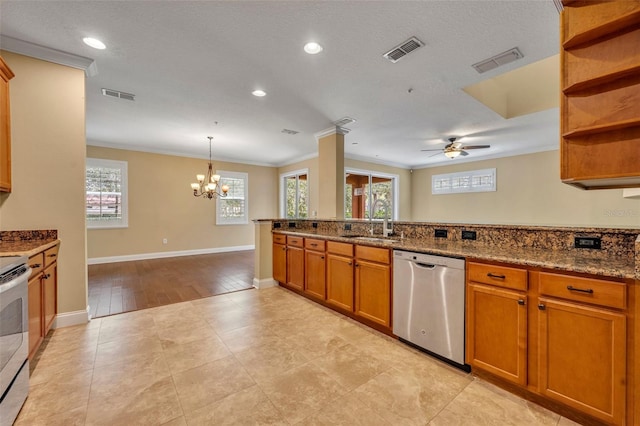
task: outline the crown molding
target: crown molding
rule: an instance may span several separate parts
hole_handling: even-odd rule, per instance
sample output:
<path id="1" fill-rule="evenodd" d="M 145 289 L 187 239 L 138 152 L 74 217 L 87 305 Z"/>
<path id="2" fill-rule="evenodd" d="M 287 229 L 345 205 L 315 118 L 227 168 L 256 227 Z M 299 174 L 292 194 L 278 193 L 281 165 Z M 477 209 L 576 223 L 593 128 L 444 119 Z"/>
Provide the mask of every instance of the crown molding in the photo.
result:
<path id="1" fill-rule="evenodd" d="M 0 34 L 0 45 L 3 50 L 66 66 L 83 70 L 88 78 L 98 74 L 97 65 L 93 59 L 88 58 L 62 51 L 6 36 Z"/>
<path id="2" fill-rule="evenodd" d="M 334 134 L 338 134 L 345 135 L 349 133 L 350 129 L 342 127 L 336 126 L 332 126 L 334 127 L 331 127 L 314 134 L 317 143 L 321 138 Z"/>

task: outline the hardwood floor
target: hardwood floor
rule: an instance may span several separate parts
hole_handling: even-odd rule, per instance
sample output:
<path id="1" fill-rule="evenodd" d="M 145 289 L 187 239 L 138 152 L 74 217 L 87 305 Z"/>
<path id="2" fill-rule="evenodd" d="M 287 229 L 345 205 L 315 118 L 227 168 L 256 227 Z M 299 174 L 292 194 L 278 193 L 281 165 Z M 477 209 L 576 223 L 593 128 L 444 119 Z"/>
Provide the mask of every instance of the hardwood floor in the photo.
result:
<path id="1" fill-rule="evenodd" d="M 93 318 L 197 299 L 251 288 L 254 272 L 254 250 L 204 255 L 91 265 L 88 268 L 88 284 L 90 312 Z"/>

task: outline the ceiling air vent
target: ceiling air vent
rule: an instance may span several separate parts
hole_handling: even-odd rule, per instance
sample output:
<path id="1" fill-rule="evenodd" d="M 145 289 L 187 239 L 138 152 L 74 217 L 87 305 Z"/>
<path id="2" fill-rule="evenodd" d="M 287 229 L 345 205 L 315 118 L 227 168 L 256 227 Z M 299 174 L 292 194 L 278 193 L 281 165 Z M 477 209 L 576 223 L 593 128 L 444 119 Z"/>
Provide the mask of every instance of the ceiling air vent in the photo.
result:
<path id="1" fill-rule="evenodd" d="M 299 131 L 292 130 L 288 129 L 282 129 L 281 133 L 283 133 L 291 135 L 295 135 L 299 133 Z"/>
<path id="2" fill-rule="evenodd" d="M 333 122 L 332 123 L 337 127 L 343 127 L 346 125 L 356 122 L 356 120 L 352 118 L 348 117 L 344 117 L 340 119 Z"/>
<path id="3" fill-rule="evenodd" d="M 515 47 L 515 48 L 509 50 L 477 63 L 471 66 L 479 73 L 483 73 L 491 70 L 524 57 L 519 48 Z"/>
<path id="4" fill-rule="evenodd" d="M 135 95 L 129 93 L 117 91 L 118 90 L 108 89 L 102 88 L 102 93 L 105 97 L 106 96 L 123 99 L 131 101 L 135 101 Z"/>
<path id="5" fill-rule="evenodd" d="M 413 51 L 421 47 L 425 44 L 415 37 L 413 37 L 399 45 L 395 47 L 382 56 L 394 63 Z"/>

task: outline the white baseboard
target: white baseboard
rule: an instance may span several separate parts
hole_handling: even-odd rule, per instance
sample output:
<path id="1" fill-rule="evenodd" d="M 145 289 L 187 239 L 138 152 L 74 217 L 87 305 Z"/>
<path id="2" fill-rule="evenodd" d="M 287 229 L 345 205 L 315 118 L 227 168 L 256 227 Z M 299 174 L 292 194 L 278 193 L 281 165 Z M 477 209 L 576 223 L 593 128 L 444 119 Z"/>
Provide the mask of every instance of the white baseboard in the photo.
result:
<path id="1" fill-rule="evenodd" d="M 237 246 L 201 249 L 178 251 L 147 253 L 128 255 L 104 257 L 92 258 L 87 259 L 87 264 L 91 265 L 108 263 L 123 262 L 141 260 L 164 258 L 197 255 L 230 252 L 250 250 L 254 250 L 256 245 L 246 245 L 244 246 Z"/>
<path id="2" fill-rule="evenodd" d="M 83 310 L 63 313 L 58 313 L 54 321 L 53 327 L 54 329 L 89 323 L 90 319 L 90 309 L 88 305 L 86 309 L 87 310 Z"/>
<path id="3" fill-rule="evenodd" d="M 253 281 L 253 287 L 257 289 L 262 289 L 276 286 L 278 285 L 277 281 L 272 278 L 260 279 L 254 278 Z"/>

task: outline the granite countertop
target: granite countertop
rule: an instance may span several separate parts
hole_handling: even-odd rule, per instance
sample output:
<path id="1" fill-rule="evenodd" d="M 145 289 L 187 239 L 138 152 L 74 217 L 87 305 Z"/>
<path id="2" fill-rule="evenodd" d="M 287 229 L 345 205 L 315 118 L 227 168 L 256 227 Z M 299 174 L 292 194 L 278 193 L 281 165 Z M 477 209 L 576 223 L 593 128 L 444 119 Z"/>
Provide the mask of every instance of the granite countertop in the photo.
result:
<path id="1" fill-rule="evenodd" d="M 31 256 L 54 246 L 60 243 L 60 240 L 56 239 L 36 239 L 32 240 L 6 241 L 0 241 L 0 257 L 9 256 Z"/>
<path id="2" fill-rule="evenodd" d="M 586 253 L 582 250 L 546 250 L 534 248 L 506 247 L 492 247 L 475 243 L 471 241 L 440 241 L 433 239 L 405 239 L 401 240 L 395 236 L 391 238 L 392 241 L 378 242 L 355 239 L 351 236 L 341 236 L 309 232 L 274 230 L 274 233 L 322 238 L 336 241 L 403 250 L 455 257 L 503 262 L 527 266 L 590 274 L 617 278 L 636 279 L 635 262 L 633 258 L 607 256 Z"/>

